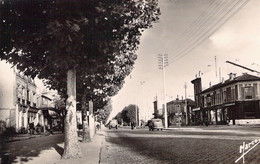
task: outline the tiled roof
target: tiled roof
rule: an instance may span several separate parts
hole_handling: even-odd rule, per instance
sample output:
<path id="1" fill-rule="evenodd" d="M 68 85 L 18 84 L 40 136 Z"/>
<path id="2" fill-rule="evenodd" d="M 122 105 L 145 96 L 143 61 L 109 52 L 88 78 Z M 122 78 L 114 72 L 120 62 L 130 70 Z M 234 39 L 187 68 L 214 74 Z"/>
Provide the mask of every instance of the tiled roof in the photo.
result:
<path id="1" fill-rule="evenodd" d="M 223 87 L 236 82 L 249 81 L 260 81 L 260 77 L 254 76 L 255 75 L 245 74 L 247 73 L 244 74 L 240 76 L 236 77 L 232 80 L 229 79 L 227 80 L 223 83 L 219 83 L 215 85 L 213 85 L 213 86 L 202 91 L 201 93 L 206 93 L 206 92 L 214 90 L 218 88 Z"/>

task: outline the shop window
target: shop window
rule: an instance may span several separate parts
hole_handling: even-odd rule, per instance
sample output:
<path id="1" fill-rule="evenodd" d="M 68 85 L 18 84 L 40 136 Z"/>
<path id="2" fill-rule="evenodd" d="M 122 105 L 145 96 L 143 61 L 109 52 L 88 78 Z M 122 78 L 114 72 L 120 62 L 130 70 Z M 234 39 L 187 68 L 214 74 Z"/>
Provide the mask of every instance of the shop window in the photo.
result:
<path id="1" fill-rule="evenodd" d="M 209 94 L 206 99 L 207 99 L 207 106 L 211 106 L 211 98 Z"/>
<path id="2" fill-rule="evenodd" d="M 226 103 L 227 102 L 226 97 L 226 91 L 223 91 L 223 96 L 222 94 L 223 99 L 223 103 Z"/>
<path id="3" fill-rule="evenodd" d="M 227 102 L 230 102 L 232 98 L 231 97 L 231 87 L 227 87 L 229 88 L 226 88 L 226 98 Z"/>

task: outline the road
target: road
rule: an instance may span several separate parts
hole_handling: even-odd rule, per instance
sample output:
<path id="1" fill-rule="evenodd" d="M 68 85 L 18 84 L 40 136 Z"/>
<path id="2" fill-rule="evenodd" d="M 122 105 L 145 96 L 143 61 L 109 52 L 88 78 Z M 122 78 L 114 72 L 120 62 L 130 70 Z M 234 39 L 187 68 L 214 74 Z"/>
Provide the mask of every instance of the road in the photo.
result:
<path id="1" fill-rule="evenodd" d="M 45 136 L 23 140 L 12 142 L 6 143 L 5 146 L 6 150 L 4 152 L 4 157 L 2 162 L 5 164 L 14 163 L 20 163 L 17 161 L 21 161 L 24 163 L 28 162 L 33 157 L 39 156 L 40 152 L 43 150 L 50 149 L 51 147 L 55 148 L 58 153 L 59 151 L 59 155 L 63 153 L 63 149 L 58 146 L 57 144 L 64 142 L 64 138 L 63 134 L 54 134 L 56 135 Z"/>
<path id="2" fill-rule="evenodd" d="M 141 163 L 145 164 L 147 163 L 151 164 L 166 163 L 172 164 L 176 163 L 185 164 L 196 163 L 194 164 L 221 163 L 225 164 L 236 162 L 234 161 L 242 155 L 239 152 L 239 147 L 243 142 L 248 143 L 256 139 L 260 139 L 260 133 L 257 133 L 233 130 L 217 130 L 219 131 L 211 130 L 207 131 L 185 130 L 178 130 L 178 129 L 163 131 L 148 131 L 148 129 L 137 129 L 133 130 L 120 128 L 120 129 L 107 130 L 106 141 L 103 143 L 101 157 L 101 163 L 107 163 L 111 164 L 116 163 L 120 164 L 125 163 Z M 246 163 L 260 163 L 260 143 L 248 153 L 245 156 Z M 242 163 L 241 159 L 238 163 Z"/>

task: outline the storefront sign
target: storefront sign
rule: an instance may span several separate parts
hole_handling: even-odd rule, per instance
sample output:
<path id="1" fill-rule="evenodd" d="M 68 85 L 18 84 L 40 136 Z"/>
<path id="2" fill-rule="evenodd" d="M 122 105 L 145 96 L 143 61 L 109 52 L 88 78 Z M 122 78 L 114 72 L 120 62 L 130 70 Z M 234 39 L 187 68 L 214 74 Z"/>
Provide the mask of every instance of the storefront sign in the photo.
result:
<path id="1" fill-rule="evenodd" d="M 196 108 L 192 109 L 192 111 L 199 111 L 201 109 L 199 108 Z"/>
<path id="2" fill-rule="evenodd" d="M 229 103 L 231 104 L 226 104 L 224 105 L 225 107 L 230 106 L 232 106 L 236 104 L 234 103 Z"/>
<path id="3" fill-rule="evenodd" d="M 245 163 L 245 155 L 248 153 L 255 147 L 260 143 L 260 139 L 257 139 L 253 141 L 247 144 L 246 145 L 244 141 L 242 146 L 241 144 L 239 148 L 239 153 L 241 154 L 242 152 L 242 155 L 234 162 L 236 163 L 241 159 L 243 159 L 243 163 Z"/>
<path id="4" fill-rule="evenodd" d="M 36 109 L 31 108 L 27 111 L 30 112 L 38 113 L 37 112 L 39 111 Z"/>

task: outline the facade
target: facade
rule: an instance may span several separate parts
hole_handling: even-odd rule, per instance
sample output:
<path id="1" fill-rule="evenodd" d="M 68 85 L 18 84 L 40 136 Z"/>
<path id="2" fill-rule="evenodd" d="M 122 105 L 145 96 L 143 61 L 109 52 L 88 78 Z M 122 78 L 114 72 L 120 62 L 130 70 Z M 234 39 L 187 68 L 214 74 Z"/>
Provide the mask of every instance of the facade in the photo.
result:
<path id="1" fill-rule="evenodd" d="M 0 74 L 1 72 L 0 89 L 0 120 L 5 122 L 5 127 L 11 127 L 15 128 L 16 132 L 20 131 L 22 129 L 27 129 L 30 123 L 39 124 L 43 118 L 42 112 L 38 110 L 36 106 L 36 87 L 35 82 L 31 79 L 17 72 L 14 68 L 12 70 L 8 64 L 1 62 L 1 69 Z"/>
<path id="2" fill-rule="evenodd" d="M 16 83 L 15 88 L 16 95 L 15 96 L 17 100 L 16 101 L 16 107 L 17 109 L 15 114 L 16 116 L 16 120 L 14 121 L 15 120 L 11 121 L 16 123 L 16 130 L 21 130 L 19 129 L 23 128 L 27 129 L 29 124 L 32 123 L 36 126 L 38 123 L 43 126 L 43 116 L 42 111 L 37 108 L 36 86 L 35 82 L 31 79 L 19 73 L 16 73 L 16 77 L 15 79 Z"/>
<path id="3" fill-rule="evenodd" d="M 186 112 L 185 105 L 185 100 L 179 100 L 177 97 L 176 100 L 171 101 L 166 104 L 167 108 L 168 119 L 169 125 L 175 125 L 179 126 L 184 125 L 190 125 L 193 123 L 192 114 L 192 110 L 195 106 L 195 104 L 193 100 L 189 99 L 186 100 L 187 106 L 187 110 Z"/>
<path id="4" fill-rule="evenodd" d="M 43 115 L 43 120 L 40 121 L 42 121 L 41 125 L 45 125 L 43 126 L 45 127 L 52 124 L 52 119 L 51 115 L 54 113 L 50 111 L 52 110 L 50 109 L 54 109 L 54 104 L 53 106 L 52 100 L 51 98 L 44 94 L 41 94 L 37 96 L 37 108 L 40 109 Z"/>
<path id="5" fill-rule="evenodd" d="M 241 123 L 245 120 L 247 120 L 247 122 L 251 122 L 252 120 L 257 121 L 260 117 L 260 78 L 256 76 L 245 74 L 237 77 L 231 73 L 229 79 L 221 83 L 215 85 L 205 90 L 201 91 L 201 78 L 197 78 L 192 81 L 194 85 L 194 91 L 196 108 L 192 111 L 195 113 L 195 118 L 196 123 L 204 122 L 206 121 L 211 124 L 225 124 L 228 122 L 232 124 Z"/>

